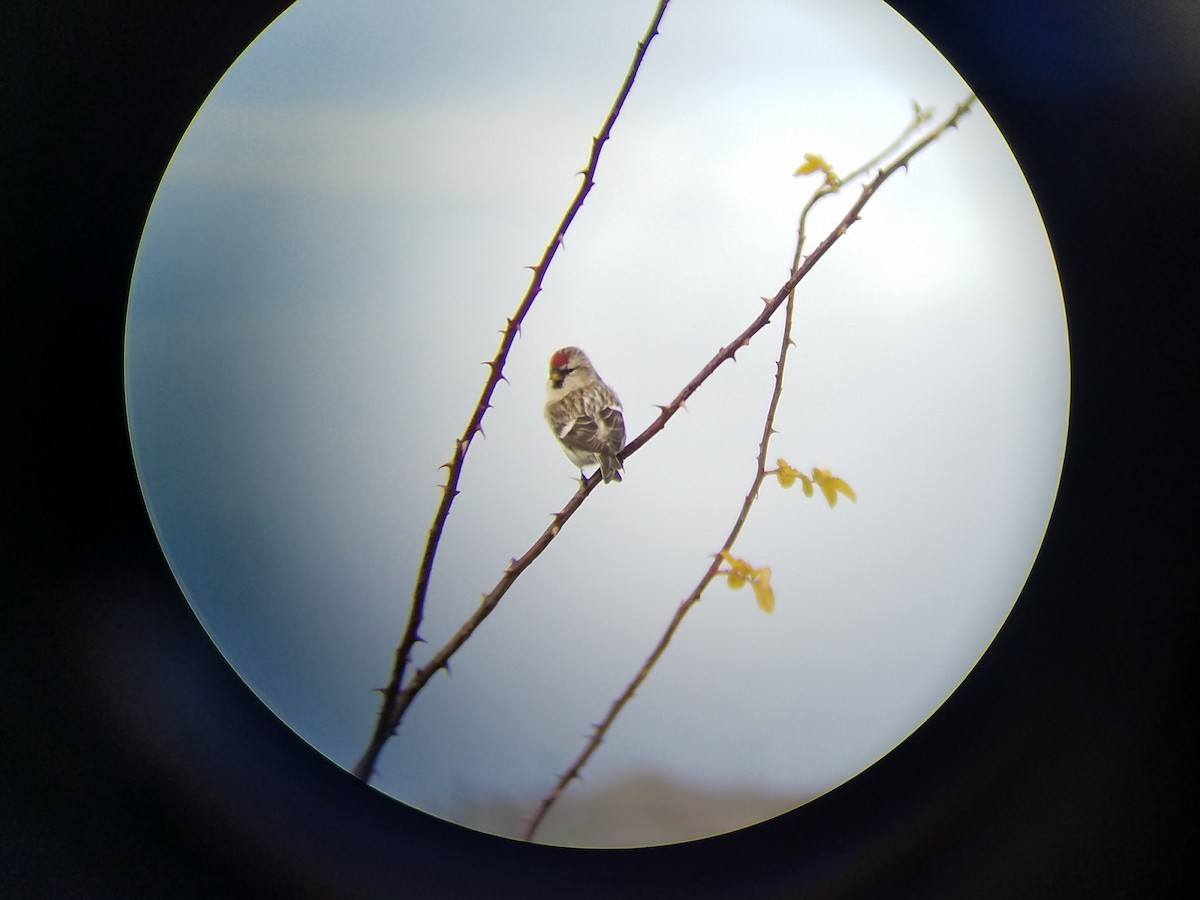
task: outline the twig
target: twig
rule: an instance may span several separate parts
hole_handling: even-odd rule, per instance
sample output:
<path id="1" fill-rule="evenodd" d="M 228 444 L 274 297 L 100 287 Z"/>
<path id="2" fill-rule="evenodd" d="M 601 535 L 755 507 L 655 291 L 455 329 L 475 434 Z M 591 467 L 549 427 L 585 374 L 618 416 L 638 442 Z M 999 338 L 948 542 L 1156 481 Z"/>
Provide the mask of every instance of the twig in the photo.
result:
<path id="1" fill-rule="evenodd" d="M 734 357 L 737 351 L 748 345 L 751 338 L 769 322 L 772 316 L 811 269 L 860 217 L 861 210 L 885 182 L 901 168 L 907 168 L 912 158 L 947 130 L 956 127 L 959 119 L 968 112 L 975 99 L 973 95 L 959 105 L 951 116 L 889 165 L 881 169 L 873 180 L 862 186 L 861 194 L 840 222 L 794 270 L 792 275 L 772 298 L 764 298 L 764 309 L 734 340 L 720 350 L 680 392 L 669 404 L 660 407 L 661 413 L 638 437 L 628 444 L 622 454 L 622 459 L 628 458 L 659 432 L 693 393 L 721 364 Z"/>
<path id="2" fill-rule="evenodd" d="M 482 598 L 480 605 L 455 634 L 431 659 L 430 663 L 414 672 L 402 691 L 398 685 L 391 695 L 390 727 L 379 746 L 394 732 L 415 696 L 439 669 L 446 668 L 451 657 L 496 607 L 500 600 L 524 570 L 545 549 L 600 481 L 600 473 L 592 473 L 524 555 L 512 561 L 492 590 Z M 864 186 L 862 195 L 839 224 L 801 264 L 794 267 L 795 271 L 773 299 L 764 298 L 765 310 L 729 345 L 717 353 L 668 405 L 660 407 L 660 416 L 626 447 L 620 456 L 625 460 L 662 430 L 666 423 L 711 374 L 769 321 L 772 313 L 786 300 L 806 273 L 834 242 L 844 234 L 875 190 L 928 142 L 927 138 L 894 164 L 881 172 L 870 185 Z M 930 138 L 956 123 L 958 117 L 966 112 L 970 105 L 969 99 Z"/>
<path id="3" fill-rule="evenodd" d="M 598 135 L 593 138 L 591 151 L 578 192 L 563 217 L 537 265 L 531 267 L 533 274 L 526 292 L 514 315 L 508 318 L 496 356 L 488 363 L 489 373 L 478 402 L 462 435 L 456 440 L 452 458 L 442 466 L 448 469 L 447 482 L 442 486 L 443 494 L 430 529 L 415 583 L 408 621 L 395 654 L 391 679 L 382 691 L 383 699 L 371 740 L 366 751 L 353 770 L 356 777 L 369 782 L 383 746 L 398 726 L 404 708 L 399 708 L 400 690 L 413 647 L 418 640 L 428 588 L 440 539 L 453 502 L 459 492 L 457 488 L 466 456 L 475 435 L 482 432 L 482 422 L 496 387 L 503 378 L 503 367 L 523 321 L 537 296 L 549 267 L 563 241 L 565 234 L 595 183 L 594 178 L 602 149 L 632 88 L 651 41 L 655 37 L 670 0 L 660 0 L 649 28 L 639 43 L 625 79 Z"/>
<path id="4" fill-rule="evenodd" d="M 717 573 L 722 557 L 718 552 L 695 588 L 678 607 L 658 642 L 639 670 L 610 708 L 603 720 L 593 726 L 593 731 L 581 753 L 559 778 L 549 794 L 544 797 L 529 821 L 522 839 L 530 841 L 551 807 L 562 795 L 571 781 L 579 777 L 581 771 L 599 747 L 612 724 L 657 663 L 686 615 L 698 602 L 703 592 Z M 731 531 L 722 547 L 722 551 L 728 551 L 733 545 L 746 521 L 749 511 L 765 477 L 767 448 L 782 387 L 783 374 L 790 338 L 794 301 L 794 291 L 789 293 L 785 313 L 784 337 L 777 365 L 776 380 L 763 432 L 754 480 Z"/>
<path id="5" fill-rule="evenodd" d="M 897 151 L 909 137 L 919 129 L 932 116 L 932 111 L 923 109 L 914 101 L 914 116 L 893 142 L 867 161 L 841 178 L 839 188 L 826 184 L 817 189 L 803 207 L 799 218 L 798 239 L 793 265 L 793 270 L 800 261 L 806 236 L 806 228 L 807 216 L 816 203 L 825 197 L 835 192 L 842 186 L 856 180 Z"/>
<path id="6" fill-rule="evenodd" d="M 832 188 L 820 187 L 802 209 L 797 230 L 797 242 L 789 284 L 767 304 L 763 325 L 780 302 L 786 301 L 785 318 L 773 390 L 764 423 L 753 480 L 726 540 L 690 594 L 680 603 L 659 640 L 636 674 L 611 706 L 602 721 L 596 724 L 582 751 L 561 775 L 530 818 L 523 836 L 526 841 L 531 840 L 550 809 L 599 748 L 612 724 L 648 676 L 666 649 L 684 618 L 695 605 L 718 572 L 724 554 L 731 550 L 745 524 L 767 473 L 766 461 L 782 388 L 793 323 L 795 288 L 802 275 L 855 220 L 868 199 L 886 179 L 948 128 L 955 126 L 959 117 L 967 112 L 974 98 L 970 97 L 959 106 L 951 118 L 880 173 L 864 190 L 859 199 L 839 225 L 808 258 L 802 261 L 807 216 L 817 201 L 833 192 Z M 924 120 L 918 107 L 915 119 L 887 149 L 847 176 L 847 180 L 858 177 L 899 146 Z M 719 353 L 706 369 L 714 369 L 724 360 Z M 639 438 L 638 447 L 647 439 L 648 428 Z M 660 421 L 670 417 L 664 409 Z"/>

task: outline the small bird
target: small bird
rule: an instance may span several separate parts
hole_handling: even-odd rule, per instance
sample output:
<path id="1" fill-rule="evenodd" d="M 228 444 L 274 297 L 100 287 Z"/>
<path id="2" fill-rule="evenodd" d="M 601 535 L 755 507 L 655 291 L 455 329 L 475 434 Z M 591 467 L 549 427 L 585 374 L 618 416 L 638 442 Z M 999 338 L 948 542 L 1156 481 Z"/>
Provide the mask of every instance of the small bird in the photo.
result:
<path id="1" fill-rule="evenodd" d="M 585 353 L 577 347 L 564 347 L 550 357 L 545 413 L 546 419 L 569 459 L 582 470 L 584 466 L 599 465 L 604 482 L 621 481 L 621 461 L 618 456 L 625 444 L 625 427 L 620 402 L 615 394 L 599 377 Z"/>

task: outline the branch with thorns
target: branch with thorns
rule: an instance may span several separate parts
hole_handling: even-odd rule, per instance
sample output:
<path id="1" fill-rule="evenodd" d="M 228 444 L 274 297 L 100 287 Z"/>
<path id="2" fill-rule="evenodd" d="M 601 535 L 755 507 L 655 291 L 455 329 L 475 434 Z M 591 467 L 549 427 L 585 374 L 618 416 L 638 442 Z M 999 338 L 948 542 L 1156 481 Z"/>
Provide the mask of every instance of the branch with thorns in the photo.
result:
<path id="1" fill-rule="evenodd" d="M 490 613 L 524 570 L 540 555 L 600 481 L 598 472 L 582 482 L 578 490 L 529 549 L 520 558 L 514 558 L 492 590 L 483 596 L 479 607 L 441 649 L 404 684 L 404 676 L 414 643 L 424 640 L 418 635 L 434 557 L 471 441 L 478 431 L 496 385 L 503 379 L 503 365 L 567 229 L 593 185 L 600 152 L 629 93 L 651 40 L 656 34 L 669 0 L 661 0 L 645 37 L 639 43 L 627 77 L 599 135 L 594 140 L 583 184 L 537 266 L 530 267 L 535 274 L 516 314 L 507 323 L 497 355 L 489 364 L 491 372 L 463 436 L 456 440 L 454 456 L 444 466 L 449 472 L 418 574 L 409 620 L 396 654 L 391 679 L 386 687 L 379 689 L 384 697 L 370 744 L 352 772 L 363 781 L 370 781 L 383 746 L 396 732 L 412 700 L 437 671 L 449 668 L 449 660 Z M 858 218 L 863 207 L 886 180 L 946 129 L 957 126 L 957 120 L 969 110 L 973 97 L 961 104 L 952 117 L 863 186 L 862 194 L 836 228 L 795 268 L 790 278 L 772 298 L 763 297 L 764 309 L 744 331 L 715 355 L 670 403 L 659 407 L 660 414 L 620 455 L 624 461 L 659 433 L 704 381 L 753 337 L 789 297 L 801 279 Z"/>
<path id="2" fill-rule="evenodd" d="M 399 651 L 392 681 L 383 689 L 384 701 L 371 744 L 353 773 L 365 782 L 371 777 L 380 752 L 388 739 L 395 733 L 412 701 L 438 670 L 449 669 L 449 660 L 493 610 L 522 572 L 541 554 L 601 480 L 598 470 L 581 483 L 575 494 L 561 510 L 553 515 L 552 522 L 521 557 L 513 559 L 493 589 L 482 597 L 480 605 L 448 642 L 437 651 L 426 665 L 414 671 L 408 683 L 401 687 L 403 672 Z M 733 358 L 770 320 L 772 315 L 786 302 L 805 275 L 860 217 L 861 211 L 884 182 L 945 131 L 956 126 L 960 117 L 968 112 L 975 98 L 971 97 L 959 105 L 952 116 L 863 186 L 860 196 L 841 220 L 812 253 L 802 258 L 803 233 L 798 241 L 797 262 L 791 276 L 773 297 L 763 298 L 764 309 L 735 339 L 721 349 L 683 388 L 668 404 L 659 406 L 660 415 L 622 451 L 621 460 L 626 460 L 660 432 L 691 396 L 723 363 Z"/>
<path id="3" fill-rule="evenodd" d="M 866 163 L 840 180 L 820 157 L 811 157 L 795 174 L 823 171 L 827 180 L 804 205 L 799 217 L 791 278 L 740 338 L 720 352 L 645 432 L 625 452 L 626 457 L 645 443 L 668 418 L 714 369 L 748 343 L 749 337 L 763 326 L 781 303 L 785 303 L 785 317 L 773 388 L 764 422 L 753 480 L 724 543 L 688 596 L 680 603 L 652 651 L 598 724 L 594 724 L 582 751 L 561 775 L 530 817 L 522 839 L 531 841 L 546 815 L 599 748 L 611 726 L 659 661 L 686 615 L 696 604 L 714 578 L 726 574 L 735 588 L 749 579 L 754 585 L 759 604 L 767 613 L 774 609 L 774 596 L 769 585 L 770 569 L 754 569 L 731 554 L 765 479 L 775 473 L 786 488 L 797 477 L 803 480 L 806 494 L 811 496 L 813 480 L 818 480 L 829 505 L 834 506 L 839 492 L 856 499 L 848 485 L 816 468 L 811 480 L 780 459 L 775 469 L 767 469 L 768 451 L 783 386 L 789 348 L 795 345 L 792 339 L 796 285 L 813 264 L 858 218 L 858 213 L 882 183 L 949 128 L 953 128 L 974 102 L 974 96 L 967 98 L 945 122 L 884 169 L 864 188 L 859 200 L 811 256 L 803 257 L 807 218 L 815 204 L 866 173 L 897 150 L 932 115 L 914 103 L 914 118 L 895 141 Z M 720 569 L 723 562 L 731 568 Z"/>
<path id="4" fill-rule="evenodd" d="M 371 740 L 366 751 L 353 770 L 354 775 L 365 782 L 370 780 L 383 747 L 397 727 L 415 691 L 401 690 L 413 646 L 422 639 L 419 635 L 430 580 L 441 536 L 455 498 L 464 463 L 474 436 L 482 431 L 482 422 L 498 384 L 504 379 L 503 368 L 521 326 L 540 291 L 547 272 L 569 228 L 595 183 L 595 176 L 602 150 L 631 90 L 651 42 L 657 33 L 670 0 L 660 0 L 648 29 L 638 45 L 626 77 L 598 134 L 594 137 L 587 165 L 581 172 L 582 183 L 536 265 L 528 267 L 533 271 L 530 283 L 514 315 L 508 319 L 495 357 L 487 363 L 489 370 L 481 395 L 461 436 L 456 439 L 452 458 L 442 466 L 448 472 L 441 499 L 430 529 L 415 583 L 408 621 L 395 654 L 391 677 L 386 687 L 380 689 L 383 699 Z M 457 649 L 457 645 L 430 669 L 418 670 L 413 677 L 422 684 L 439 668 L 446 667 L 448 656 Z"/>

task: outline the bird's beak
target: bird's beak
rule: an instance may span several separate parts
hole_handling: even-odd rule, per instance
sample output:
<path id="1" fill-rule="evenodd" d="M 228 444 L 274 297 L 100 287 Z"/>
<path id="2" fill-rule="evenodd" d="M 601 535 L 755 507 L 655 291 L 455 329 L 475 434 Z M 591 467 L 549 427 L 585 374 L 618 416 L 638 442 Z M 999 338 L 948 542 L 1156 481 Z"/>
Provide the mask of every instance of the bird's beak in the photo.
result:
<path id="1" fill-rule="evenodd" d="M 564 378 L 562 371 L 558 369 L 551 369 L 550 374 L 550 381 L 557 385 L 562 382 Z"/>

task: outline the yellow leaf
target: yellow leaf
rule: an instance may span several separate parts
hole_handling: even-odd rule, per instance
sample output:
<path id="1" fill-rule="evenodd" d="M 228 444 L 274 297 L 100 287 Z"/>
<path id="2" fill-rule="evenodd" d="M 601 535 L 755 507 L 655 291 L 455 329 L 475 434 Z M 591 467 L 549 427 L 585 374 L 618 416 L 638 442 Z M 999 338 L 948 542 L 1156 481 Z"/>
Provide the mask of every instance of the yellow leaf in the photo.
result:
<path id="1" fill-rule="evenodd" d="M 836 506 L 839 492 L 856 502 L 856 495 L 852 488 L 843 480 L 831 475 L 830 470 L 813 468 L 813 480 L 821 490 L 831 508 Z"/>
<path id="2" fill-rule="evenodd" d="M 821 155 L 804 153 L 805 162 L 794 172 L 794 177 L 821 172 L 825 175 L 825 182 L 832 192 L 839 190 L 841 184 L 840 180 L 830 165 Z"/>
<path id="3" fill-rule="evenodd" d="M 839 478 L 830 478 L 829 482 L 837 492 L 840 492 L 854 502 L 857 500 L 856 495 L 852 488 L 843 480 Z"/>
<path id="4" fill-rule="evenodd" d="M 787 463 L 786 459 L 780 458 L 777 461 L 777 467 L 775 473 L 780 483 L 783 488 L 790 488 L 795 482 L 797 478 L 804 478 L 803 474 Z"/>
<path id="5" fill-rule="evenodd" d="M 818 171 L 826 171 L 829 167 L 829 165 L 822 156 L 813 154 L 805 153 L 804 156 L 805 162 L 795 170 L 794 177 L 814 173 Z"/>
<path id="6" fill-rule="evenodd" d="M 746 580 L 744 576 L 734 571 L 730 571 L 725 574 L 727 574 L 728 584 L 731 589 L 740 590 L 745 584 Z"/>
<path id="7" fill-rule="evenodd" d="M 762 610 L 768 614 L 773 612 L 775 604 L 774 592 L 770 585 L 771 570 L 767 567 L 757 571 L 757 576 L 752 583 L 757 603 Z"/>
<path id="8" fill-rule="evenodd" d="M 802 481 L 804 493 L 806 497 L 812 497 L 814 492 L 813 489 L 813 480 L 800 473 L 799 476 Z"/>

